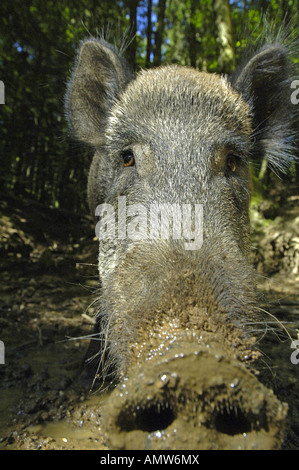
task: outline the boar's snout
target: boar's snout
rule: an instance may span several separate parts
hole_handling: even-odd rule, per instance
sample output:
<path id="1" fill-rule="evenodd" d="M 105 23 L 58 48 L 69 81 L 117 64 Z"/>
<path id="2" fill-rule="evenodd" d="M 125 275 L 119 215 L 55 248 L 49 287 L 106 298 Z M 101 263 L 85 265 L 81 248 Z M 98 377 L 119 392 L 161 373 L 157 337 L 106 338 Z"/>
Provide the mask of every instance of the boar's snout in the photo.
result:
<path id="1" fill-rule="evenodd" d="M 175 449 L 279 449 L 283 433 L 283 424 L 286 413 L 286 405 L 279 402 L 271 390 L 266 389 L 246 367 L 231 356 L 223 347 L 223 341 L 218 340 L 217 336 L 206 332 L 196 335 L 188 331 L 178 331 L 176 337 L 169 338 L 132 370 L 129 376 L 111 393 L 103 411 L 102 424 L 107 437 L 109 447 L 113 449 Z"/>
<path id="2" fill-rule="evenodd" d="M 73 132 L 77 138 L 95 149 L 88 180 L 88 199 L 92 213 L 98 215 L 98 207 L 106 207 L 101 222 L 110 237 L 99 237 L 99 269 L 101 289 L 97 319 L 101 359 L 98 370 L 113 372 L 120 384 L 107 401 L 103 415 L 103 425 L 111 448 L 166 449 L 276 449 L 281 444 L 286 407 L 251 374 L 241 361 L 249 362 L 245 350 L 253 354 L 250 329 L 258 320 L 254 276 L 247 257 L 250 250 L 249 205 L 251 189 L 250 164 L 265 161 L 277 172 L 289 166 L 294 146 L 292 135 L 297 116 L 290 95 L 293 72 L 293 51 L 283 35 L 271 38 L 266 27 L 265 41 L 230 78 L 173 65 L 146 70 L 134 75 L 119 52 L 102 39 L 89 38 L 81 43 L 66 95 L 66 111 Z M 187 253 L 181 242 L 186 235 L 178 231 L 180 218 L 177 211 L 171 241 L 163 235 L 169 225 L 166 217 L 157 239 L 150 233 L 149 241 L 128 234 L 134 226 L 144 235 L 151 231 L 143 215 L 151 210 L 152 203 L 174 208 L 202 204 L 203 211 L 202 245 Z M 123 197 L 130 207 L 128 220 L 116 226 L 114 215 L 124 215 Z M 188 226 L 190 234 L 196 226 L 196 221 Z M 135 214 L 142 207 L 140 222 Z"/>

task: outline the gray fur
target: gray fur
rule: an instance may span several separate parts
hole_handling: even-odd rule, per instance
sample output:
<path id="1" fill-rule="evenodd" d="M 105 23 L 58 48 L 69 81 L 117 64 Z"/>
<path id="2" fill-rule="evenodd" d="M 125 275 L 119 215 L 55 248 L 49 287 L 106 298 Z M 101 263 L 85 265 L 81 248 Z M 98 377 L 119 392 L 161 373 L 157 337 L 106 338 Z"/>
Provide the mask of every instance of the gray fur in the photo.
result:
<path id="1" fill-rule="evenodd" d="M 95 155 L 90 169 L 88 187 L 89 204 L 93 215 L 97 205 L 107 201 L 117 209 L 117 197 L 125 194 L 128 204 L 141 203 L 149 210 L 151 203 L 202 203 L 204 208 L 204 243 L 200 250 L 192 252 L 185 251 L 181 240 L 104 240 L 100 242 L 99 269 L 102 286 L 99 313 L 110 360 L 116 366 L 118 374 L 126 372 L 130 358 L 130 346 L 138 335 L 138 331 L 165 314 L 176 310 L 178 316 L 190 302 L 207 313 L 210 323 L 232 323 L 240 327 L 255 313 L 255 295 L 254 276 L 247 259 L 250 247 L 248 214 L 251 188 L 249 160 L 267 156 L 274 167 L 283 167 L 289 156 L 290 124 L 289 114 L 290 88 L 288 69 L 288 49 L 281 44 L 265 45 L 230 79 L 177 66 L 168 66 L 142 71 L 134 76 L 116 50 L 104 41 L 91 38 L 81 44 L 67 94 L 67 111 L 72 128 L 77 137 L 95 148 Z M 122 152 L 128 148 L 134 151 L 136 166 L 124 167 Z M 232 154 L 236 165 L 231 168 L 228 162 Z M 180 305 L 179 313 L 173 306 Z"/>

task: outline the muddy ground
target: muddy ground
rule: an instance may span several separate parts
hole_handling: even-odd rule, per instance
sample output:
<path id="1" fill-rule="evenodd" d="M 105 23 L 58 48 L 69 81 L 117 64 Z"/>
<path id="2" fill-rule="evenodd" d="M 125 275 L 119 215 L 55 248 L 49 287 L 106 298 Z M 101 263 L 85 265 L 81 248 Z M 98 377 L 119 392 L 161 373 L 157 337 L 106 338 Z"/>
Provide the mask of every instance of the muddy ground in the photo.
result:
<path id="1" fill-rule="evenodd" d="M 96 268 L 97 244 L 94 235 L 93 221 L 87 217 L 48 208 L 26 199 L 20 200 L 2 193 L 0 200 L 0 250 L 1 258 L 0 339 L 5 344 L 5 365 L 0 364 L 0 449 L 106 449 L 101 430 L 101 410 L 105 404 L 105 393 L 100 393 L 98 381 L 90 392 L 92 376 L 86 382 L 81 381 L 85 355 L 90 341 L 86 337 L 92 333 L 95 308 L 93 303 L 97 296 L 99 287 Z M 299 327 L 299 194 L 293 189 L 286 194 L 272 197 L 271 201 L 257 202 L 252 212 L 254 226 L 253 245 L 253 261 L 257 268 L 259 287 L 264 296 L 261 307 L 268 310 L 267 318 L 270 322 L 265 333 L 263 326 L 256 334 L 263 357 L 260 364 L 260 379 L 274 390 L 277 396 L 289 405 L 286 433 L 282 449 L 299 449 L 299 365 L 291 363 L 290 341 L 283 330 L 287 329 L 293 339 L 297 339 Z"/>

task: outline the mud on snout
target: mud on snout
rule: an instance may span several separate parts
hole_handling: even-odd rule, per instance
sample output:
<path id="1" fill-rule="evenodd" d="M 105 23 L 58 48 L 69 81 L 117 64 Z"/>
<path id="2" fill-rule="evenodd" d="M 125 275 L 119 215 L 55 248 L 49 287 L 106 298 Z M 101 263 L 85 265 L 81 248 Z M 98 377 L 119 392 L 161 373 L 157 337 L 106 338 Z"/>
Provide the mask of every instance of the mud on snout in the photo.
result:
<path id="1" fill-rule="evenodd" d="M 273 393 L 260 383 L 254 372 L 258 354 L 255 349 L 256 338 L 245 328 L 246 324 L 259 320 L 254 317 L 254 293 L 250 283 L 250 269 L 243 263 L 231 263 L 227 254 L 225 276 L 219 267 L 220 259 L 216 250 L 202 247 L 200 256 L 173 249 L 168 255 L 166 249 L 151 252 L 151 257 L 156 256 L 155 261 L 137 270 L 147 259 L 142 250 L 134 250 L 118 267 L 109 281 L 109 289 L 103 290 L 102 303 L 115 313 L 108 318 L 107 351 L 117 360 L 119 385 L 111 394 L 103 408 L 102 425 L 109 448 L 117 449 L 278 449 L 282 443 L 287 406 L 278 400 Z"/>
<path id="2" fill-rule="evenodd" d="M 263 386 L 249 369 L 231 353 L 221 337 L 215 332 L 183 330 L 174 320 L 165 320 L 155 328 L 153 340 L 136 345 L 138 361 L 109 397 L 103 409 L 102 424 L 108 447 L 112 449 L 184 450 L 233 449 L 279 449 L 283 438 L 287 405 L 278 401 L 272 391 Z M 155 338 L 159 338 L 160 342 L 156 343 Z"/>

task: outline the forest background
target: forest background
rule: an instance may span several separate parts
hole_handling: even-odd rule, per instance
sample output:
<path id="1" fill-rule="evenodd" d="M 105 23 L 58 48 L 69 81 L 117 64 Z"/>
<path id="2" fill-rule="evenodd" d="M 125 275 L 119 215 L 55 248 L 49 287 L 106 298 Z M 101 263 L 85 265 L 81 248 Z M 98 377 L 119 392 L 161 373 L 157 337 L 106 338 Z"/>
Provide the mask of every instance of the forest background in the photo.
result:
<path id="1" fill-rule="evenodd" d="M 0 106 L 0 189 L 5 192 L 13 192 L 16 197 L 27 197 L 53 207 L 87 214 L 86 193 L 87 176 L 93 150 L 84 147 L 70 136 L 64 113 L 64 94 L 79 42 L 85 37 L 104 35 L 110 41 L 118 45 L 126 45 L 125 56 L 135 70 L 173 63 L 195 67 L 200 70 L 221 73 L 229 73 L 233 71 L 247 44 L 247 38 L 254 41 L 261 34 L 264 24 L 263 14 L 266 10 L 268 18 L 278 26 L 293 19 L 298 11 L 298 0 L 122 0 L 2 0 L 0 6 L 0 78 L 5 86 L 5 104 Z M 277 177 L 270 172 L 264 160 L 253 166 L 253 176 L 260 191 L 266 195 Z M 298 167 L 291 163 L 290 174 L 280 177 L 295 183 L 299 181 Z M 291 36 L 295 37 L 298 31 L 294 22 L 288 27 Z"/>

